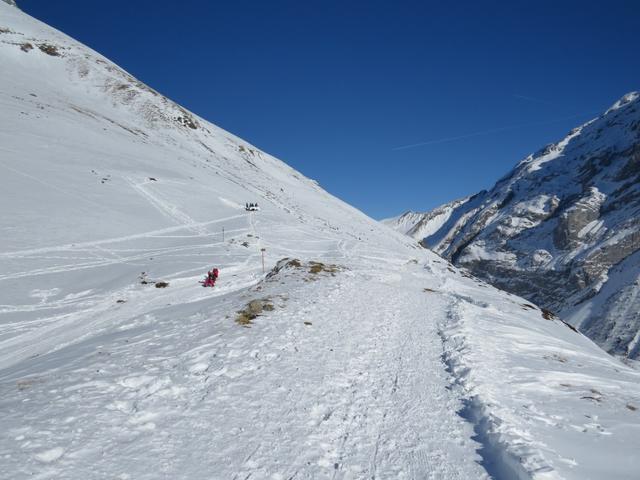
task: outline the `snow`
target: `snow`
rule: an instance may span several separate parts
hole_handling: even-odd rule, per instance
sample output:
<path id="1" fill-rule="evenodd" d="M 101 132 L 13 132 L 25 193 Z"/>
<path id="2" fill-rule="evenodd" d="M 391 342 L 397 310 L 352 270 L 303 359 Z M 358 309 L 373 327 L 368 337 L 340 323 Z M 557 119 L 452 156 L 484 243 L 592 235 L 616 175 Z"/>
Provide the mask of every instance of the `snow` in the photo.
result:
<path id="1" fill-rule="evenodd" d="M 543 319 L 540 311 L 477 280 L 335 198 L 280 161 L 158 96 L 92 51 L 7 5 L 0 4 L 0 23 L 15 33 L 0 35 L 0 58 L 9 75 L 0 77 L 0 176 L 3 214 L 0 218 L 0 478 L 136 479 L 277 478 L 502 479 L 519 478 L 633 478 L 640 466 L 636 453 L 640 398 L 638 373 L 610 357 L 559 321 Z M 19 49 L 20 36 L 61 47 L 62 57 Z M 202 288 L 198 282 L 212 265 L 221 269 L 216 288 Z M 123 81 L 130 95 L 100 85 Z M 245 202 L 259 202 L 261 212 L 245 212 Z M 239 314 L 256 306 L 255 319 Z"/>
<path id="2" fill-rule="evenodd" d="M 56 447 L 42 452 L 35 455 L 35 458 L 39 461 L 45 463 L 50 463 L 55 461 L 59 459 L 64 453 L 64 449 L 60 447 Z"/>
<path id="3" fill-rule="evenodd" d="M 424 213 L 408 211 L 399 216 L 381 220 L 382 223 L 419 241 L 432 235 L 438 231 L 450 218 L 456 207 L 463 205 L 468 199 L 467 197 L 441 206 L 428 213 Z"/>
<path id="4" fill-rule="evenodd" d="M 640 92 L 631 92 L 626 94 L 619 100 L 614 103 L 606 112 L 606 114 L 618 110 L 623 107 L 630 103 L 634 102 L 640 98 Z"/>
<path id="5" fill-rule="evenodd" d="M 488 260 L 494 262 L 512 262 L 516 259 L 512 252 L 499 252 L 487 250 L 482 244 L 478 243 L 473 245 L 464 252 L 464 256 L 465 260 L 471 259 L 478 260 Z"/>
<path id="6" fill-rule="evenodd" d="M 572 139 L 579 136 L 582 132 L 582 128 L 576 128 L 562 140 L 556 144 L 550 146 L 547 153 L 539 156 L 529 158 L 527 169 L 528 172 L 534 172 L 541 169 L 543 164 L 558 159 L 562 157 L 565 149 Z"/>
<path id="7" fill-rule="evenodd" d="M 624 438 L 636 430 L 628 422 L 636 417 L 640 374 L 623 368 L 616 359 L 599 356 L 599 348 L 567 326 L 557 330 L 558 319 L 544 319 L 541 311 L 516 297 L 486 304 L 477 298 L 478 282 L 467 278 L 455 283 L 448 277 L 441 288 L 443 292 L 452 291 L 456 299 L 443 326 L 446 357 L 461 389 L 486 420 L 482 427 L 491 446 L 502 447 L 505 454 L 518 464 L 505 478 L 634 478 L 640 462 L 637 453 L 637 442 L 629 437 L 631 444 L 626 444 Z M 581 457 L 594 446 L 607 444 L 606 462 L 593 451 L 591 456 Z"/>

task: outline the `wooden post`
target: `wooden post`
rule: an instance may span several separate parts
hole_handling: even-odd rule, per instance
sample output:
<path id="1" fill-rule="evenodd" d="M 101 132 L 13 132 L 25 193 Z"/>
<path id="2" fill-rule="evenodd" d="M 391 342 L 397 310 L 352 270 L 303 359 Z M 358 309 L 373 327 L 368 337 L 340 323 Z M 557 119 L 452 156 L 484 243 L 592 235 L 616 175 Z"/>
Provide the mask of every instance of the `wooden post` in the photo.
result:
<path id="1" fill-rule="evenodd" d="M 266 249 L 265 248 L 261 248 L 262 258 L 262 270 L 264 274 L 265 272 L 265 264 L 264 257 Z"/>

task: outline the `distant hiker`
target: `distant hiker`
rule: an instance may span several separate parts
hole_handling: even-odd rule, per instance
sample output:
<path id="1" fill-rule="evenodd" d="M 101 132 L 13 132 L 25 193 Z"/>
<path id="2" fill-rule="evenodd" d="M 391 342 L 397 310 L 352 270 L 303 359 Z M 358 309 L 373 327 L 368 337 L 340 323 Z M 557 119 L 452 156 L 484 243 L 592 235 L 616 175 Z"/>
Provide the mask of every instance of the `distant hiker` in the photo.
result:
<path id="1" fill-rule="evenodd" d="M 215 283 L 219 275 L 219 271 L 217 268 L 213 268 L 208 274 L 208 277 Z"/>
<path id="2" fill-rule="evenodd" d="M 203 284 L 204 287 L 214 287 L 217 279 L 219 275 L 219 271 L 217 268 L 213 268 L 212 270 L 208 272 L 207 276 Z"/>

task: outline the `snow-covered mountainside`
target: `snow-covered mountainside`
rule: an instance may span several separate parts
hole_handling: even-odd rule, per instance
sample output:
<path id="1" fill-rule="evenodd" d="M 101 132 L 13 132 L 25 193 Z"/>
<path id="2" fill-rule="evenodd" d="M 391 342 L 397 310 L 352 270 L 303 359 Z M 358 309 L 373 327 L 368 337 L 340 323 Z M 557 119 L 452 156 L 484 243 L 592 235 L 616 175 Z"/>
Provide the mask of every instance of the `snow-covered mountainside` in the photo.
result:
<path id="1" fill-rule="evenodd" d="M 382 223 L 394 229 L 419 241 L 426 237 L 430 237 L 442 228 L 443 225 L 447 222 L 454 211 L 468 200 L 468 197 L 451 202 L 441 206 L 429 212 L 418 212 L 408 211 L 399 216 L 381 220 Z"/>
<path id="2" fill-rule="evenodd" d="M 634 478 L 640 468 L 636 437 L 640 426 L 640 374 L 605 354 L 587 338 L 522 299 L 494 289 L 335 198 L 285 164 L 171 102 L 95 52 L 0 1 L 0 264 L 0 478 L 131 479 L 333 479 Z M 221 270 L 215 288 L 203 288 L 198 282 L 213 265 Z M 261 211 L 245 212 L 245 202 L 258 202 Z"/>
<path id="3" fill-rule="evenodd" d="M 635 92 L 626 95 L 601 116 L 575 129 L 561 141 L 527 157 L 489 191 L 480 192 L 463 203 L 455 202 L 425 214 L 412 214 L 410 224 L 403 223 L 403 216 L 391 222 L 391 226 L 418 239 L 441 255 L 502 289 L 515 293 L 558 313 L 611 353 L 632 358 L 640 357 L 640 95 Z M 447 221 L 441 221 L 442 212 L 446 212 Z"/>

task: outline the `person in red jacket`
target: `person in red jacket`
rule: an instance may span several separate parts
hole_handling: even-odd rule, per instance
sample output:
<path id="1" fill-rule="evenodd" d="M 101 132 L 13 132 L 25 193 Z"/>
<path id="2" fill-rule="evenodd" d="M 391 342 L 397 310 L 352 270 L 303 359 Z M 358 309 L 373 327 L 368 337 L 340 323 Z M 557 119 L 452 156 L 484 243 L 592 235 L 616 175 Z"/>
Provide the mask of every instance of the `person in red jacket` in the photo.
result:
<path id="1" fill-rule="evenodd" d="M 209 271 L 203 285 L 206 287 L 214 287 L 219 274 L 219 270 L 216 268 L 214 268 L 210 271 Z"/>

